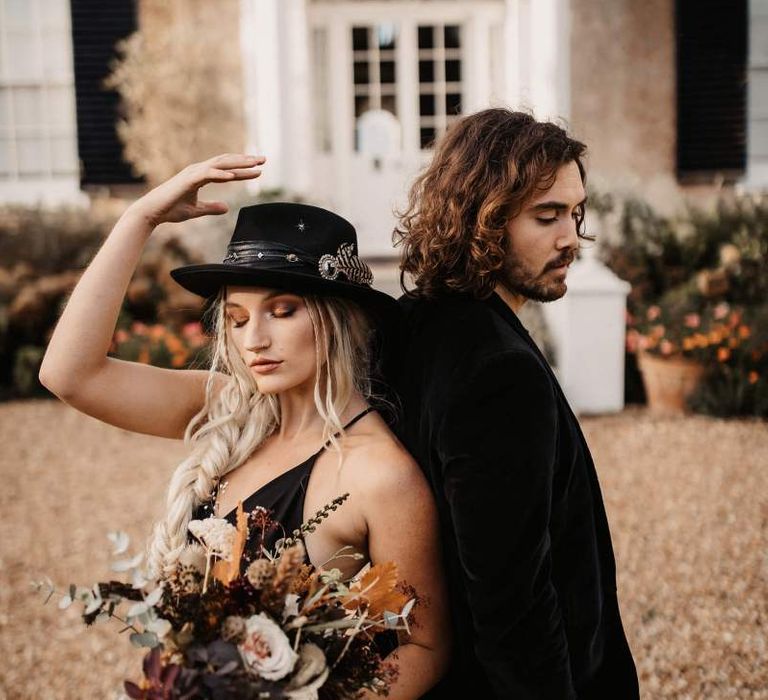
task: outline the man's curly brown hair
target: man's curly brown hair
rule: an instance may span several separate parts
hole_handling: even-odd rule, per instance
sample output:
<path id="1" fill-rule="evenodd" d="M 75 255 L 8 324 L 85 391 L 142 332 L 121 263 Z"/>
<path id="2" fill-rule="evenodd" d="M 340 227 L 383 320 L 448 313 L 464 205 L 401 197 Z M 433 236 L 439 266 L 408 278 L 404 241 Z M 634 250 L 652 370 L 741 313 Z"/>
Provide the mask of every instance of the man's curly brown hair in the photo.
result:
<path id="1" fill-rule="evenodd" d="M 585 144 L 569 137 L 563 129 L 552 123 L 538 121 L 526 113 L 494 107 L 457 120 L 437 145 L 432 162 L 411 187 L 407 209 L 399 214 L 400 221 L 393 234 L 395 245 L 402 245 L 401 285 L 407 295 L 430 297 L 446 292 L 467 292 L 478 298 L 489 297 L 503 275 L 507 250 L 506 224 L 536 192 L 548 190 L 554 182 L 558 168 L 570 162 L 576 162 L 584 182 L 585 172 L 581 159 L 586 150 Z M 583 233 L 583 210 L 576 219 L 579 238 L 591 239 Z M 407 290 L 404 283 L 406 272 L 412 275 L 416 285 L 414 290 Z"/>

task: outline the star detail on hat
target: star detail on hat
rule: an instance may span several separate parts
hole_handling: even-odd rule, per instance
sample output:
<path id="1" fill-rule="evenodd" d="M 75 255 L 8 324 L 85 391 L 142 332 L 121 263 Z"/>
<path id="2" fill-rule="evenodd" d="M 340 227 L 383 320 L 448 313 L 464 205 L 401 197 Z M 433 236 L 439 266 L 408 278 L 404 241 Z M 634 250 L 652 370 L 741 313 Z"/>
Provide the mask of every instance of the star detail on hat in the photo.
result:
<path id="1" fill-rule="evenodd" d="M 299 222 L 296 227 L 299 231 L 303 233 L 306 229 L 306 225 L 303 220 L 304 219 L 300 219 Z"/>

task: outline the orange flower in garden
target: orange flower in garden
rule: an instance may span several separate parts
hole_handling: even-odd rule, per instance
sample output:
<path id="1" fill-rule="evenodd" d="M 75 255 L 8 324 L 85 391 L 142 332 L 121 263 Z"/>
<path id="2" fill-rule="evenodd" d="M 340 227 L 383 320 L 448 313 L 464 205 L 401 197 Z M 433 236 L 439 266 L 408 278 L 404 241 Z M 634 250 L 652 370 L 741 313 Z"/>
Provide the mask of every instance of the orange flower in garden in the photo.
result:
<path id="1" fill-rule="evenodd" d="M 728 321 L 729 325 L 733 327 L 738 326 L 741 321 L 741 314 L 737 311 L 733 311 L 730 315 Z"/>
<path id="2" fill-rule="evenodd" d="M 722 348 L 718 348 L 717 354 L 717 358 L 719 362 L 726 362 L 730 358 L 731 354 L 731 349 L 724 347 L 720 347 Z"/>
<path id="3" fill-rule="evenodd" d="M 695 349 L 697 346 L 697 342 L 694 336 L 693 336 L 682 339 L 682 346 L 684 351 L 689 351 Z"/>
<path id="4" fill-rule="evenodd" d="M 730 348 L 734 348 L 738 347 L 739 343 L 739 339 L 734 337 L 728 339 L 728 344 Z"/>
<path id="5" fill-rule="evenodd" d="M 748 375 L 748 380 L 749 384 L 754 384 L 759 380 L 759 376 L 758 372 L 754 371 L 750 371 Z"/>
<path id="6" fill-rule="evenodd" d="M 699 328 L 701 321 L 700 315 L 696 313 L 690 313 L 685 316 L 684 322 L 687 328 Z"/>
<path id="7" fill-rule="evenodd" d="M 659 306 L 655 305 L 648 308 L 647 313 L 647 318 L 649 321 L 653 321 L 657 319 L 661 314 L 661 310 Z"/>
<path id="8" fill-rule="evenodd" d="M 165 344 L 169 351 L 174 354 L 179 354 L 184 352 L 185 348 L 182 342 L 178 337 L 174 335 L 169 333 L 165 339 Z"/>
<path id="9" fill-rule="evenodd" d="M 715 307 L 713 313 L 713 317 L 717 320 L 721 320 L 725 318 L 730 310 L 730 308 L 727 302 L 719 302 Z"/>
<path id="10" fill-rule="evenodd" d="M 150 337 L 157 340 L 162 338 L 166 334 L 166 330 L 164 326 L 160 324 L 156 324 L 151 327 L 150 332 Z"/>
<path id="11" fill-rule="evenodd" d="M 746 325 L 740 325 L 738 329 L 738 333 L 740 338 L 745 339 L 749 338 L 751 334 L 750 328 Z"/>
<path id="12" fill-rule="evenodd" d="M 187 361 L 187 357 L 186 353 L 178 353 L 173 355 L 171 361 L 172 367 L 176 368 L 180 368 L 184 367 Z"/>

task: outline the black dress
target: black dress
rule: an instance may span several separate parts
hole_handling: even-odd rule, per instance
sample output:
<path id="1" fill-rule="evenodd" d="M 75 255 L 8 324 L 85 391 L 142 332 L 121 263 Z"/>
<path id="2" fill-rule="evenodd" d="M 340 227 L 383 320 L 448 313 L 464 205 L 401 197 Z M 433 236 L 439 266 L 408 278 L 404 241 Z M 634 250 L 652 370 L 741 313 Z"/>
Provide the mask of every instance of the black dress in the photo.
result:
<path id="1" fill-rule="evenodd" d="M 303 462 L 272 479 L 247 497 L 243 502 L 243 510 L 247 513 L 258 507 L 268 510 L 275 525 L 263 533 L 253 528 L 249 528 L 249 538 L 245 549 L 243 566 L 247 566 L 248 561 L 258 557 L 261 546 L 272 552 L 278 540 L 289 535 L 303 524 L 303 515 L 306 490 L 312 471 L 318 457 L 331 444 L 330 439 L 316 452 Z M 193 519 L 204 519 L 213 516 L 213 493 L 211 498 L 197 507 L 193 512 Z M 375 408 L 370 407 L 357 415 L 344 426 L 345 431 Z M 236 524 L 236 509 L 232 509 L 223 517 L 234 525 Z M 190 534 L 190 542 L 194 539 Z"/>

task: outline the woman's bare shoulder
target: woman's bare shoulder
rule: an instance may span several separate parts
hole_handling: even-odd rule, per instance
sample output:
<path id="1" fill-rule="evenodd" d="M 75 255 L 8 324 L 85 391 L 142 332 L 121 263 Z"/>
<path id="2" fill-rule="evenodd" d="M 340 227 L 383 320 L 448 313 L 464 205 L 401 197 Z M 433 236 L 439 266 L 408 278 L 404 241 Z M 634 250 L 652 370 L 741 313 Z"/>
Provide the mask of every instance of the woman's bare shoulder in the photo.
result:
<path id="1" fill-rule="evenodd" d="M 383 490 L 411 488 L 417 485 L 426 485 L 426 480 L 417 462 L 397 438 L 382 421 L 380 425 L 375 425 L 366 430 L 345 439 L 344 454 L 344 467 L 353 483 L 365 491 L 373 489 L 380 495 Z"/>

